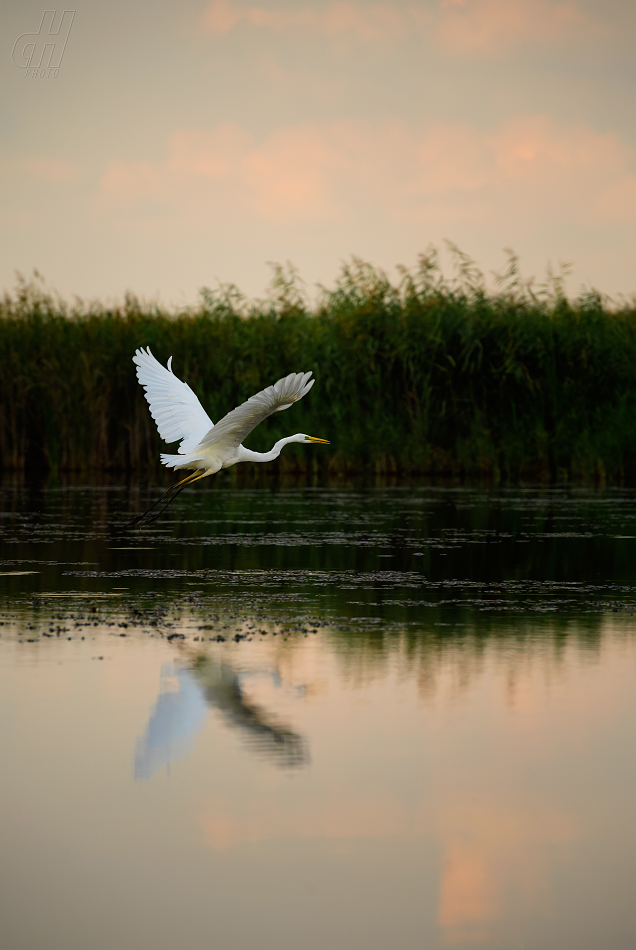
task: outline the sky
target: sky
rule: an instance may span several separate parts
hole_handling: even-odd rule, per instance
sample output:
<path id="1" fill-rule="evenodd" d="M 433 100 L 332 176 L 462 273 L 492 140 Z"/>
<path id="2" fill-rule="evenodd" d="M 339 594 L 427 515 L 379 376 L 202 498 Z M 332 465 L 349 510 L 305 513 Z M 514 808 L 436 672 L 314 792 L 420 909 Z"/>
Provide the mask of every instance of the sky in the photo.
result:
<path id="1" fill-rule="evenodd" d="M 79 2 L 45 16 L 45 5 L 29 0 L 0 0 L 2 51 L 0 58 L 0 290 L 13 289 L 17 271 L 28 277 L 37 269 L 50 287 L 68 298 L 121 300 L 126 292 L 178 306 L 195 303 L 200 287 L 234 282 L 248 297 L 262 296 L 271 276 L 271 262 L 292 262 L 312 293 L 317 282 L 332 287 L 343 263 L 355 255 L 396 276 L 396 265 L 414 266 L 428 247 L 452 240 L 488 274 L 505 270 L 505 247 L 517 252 L 524 276 L 544 279 L 547 264 L 571 263 L 570 293 L 592 286 L 614 297 L 636 293 L 636 4 L 628 0 L 425 0 L 393 3 L 327 0 L 216 0 Z"/>

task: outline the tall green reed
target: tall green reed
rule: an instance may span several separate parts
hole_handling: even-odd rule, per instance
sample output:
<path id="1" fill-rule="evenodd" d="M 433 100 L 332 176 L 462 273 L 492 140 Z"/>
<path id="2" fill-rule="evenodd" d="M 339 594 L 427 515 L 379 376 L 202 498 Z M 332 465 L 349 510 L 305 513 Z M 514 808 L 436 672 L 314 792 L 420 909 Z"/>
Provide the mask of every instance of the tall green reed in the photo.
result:
<path id="1" fill-rule="evenodd" d="M 268 419 L 247 439 L 248 446 L 262 451 L 282 436 L 299 430 L 330 439 L 330 448 L 320 452 L 289 445 L 278 463 L 283 469 L 471 474 L 530 479 L 587 478 L 631 479 L 636 473 L 636 308 L 631 304 L 613 306 L 595 291 L 567 300 L 561 273 L 536 286 L 521 279 L 514 254 L 492 291 L 470 259 L 454 248 L 455 274 L 444 277 L 435 250 L 421 256 L 415 269 L 402 268 L 398 283 L 357 258 L 345 265 L 332 288 L 322 288 L 317 301 L 310 305 L 294 269 L 276 267 L 268 298 L 249 302 L 234 286 L 202 290 L 199 306 L 173 313 L 128 296 L 121 306 L 69 304 L 46 293 L 37 282 L 23 282 L 0 303 L 0 464 L 5 468 L 100 469 L 156 471 L 161 447 L 130 358 L 138 346 L 148 346 L 163 363 L 172 354 L 174 371 L 191 385 L 214 420 L 264 386 L 291 371 L 313 369 L 318 384 L 292 411 Z"/>

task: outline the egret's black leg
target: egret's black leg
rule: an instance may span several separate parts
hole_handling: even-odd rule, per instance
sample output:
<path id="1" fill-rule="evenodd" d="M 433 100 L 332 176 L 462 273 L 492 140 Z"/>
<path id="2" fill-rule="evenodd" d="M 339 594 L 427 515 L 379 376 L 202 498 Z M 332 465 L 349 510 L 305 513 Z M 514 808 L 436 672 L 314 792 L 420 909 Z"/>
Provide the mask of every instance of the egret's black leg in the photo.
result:
<path id="1" fill-rule="evenodd" d="M 147 523 L 152 523 L 170 503 L 179 492 L 191 481 L 198 477 L 198 469 L 184 479 L 167 489 L 148 509 L 123 527 L 129 528 L 138 524 L 170 493 L 175 492 L 161 511 L 152 519 Z"/>
<path id="2" fill-rule="evenodd" d="M 204 477 L 209 472 L 204 472 L 200 475 L 195 472 L 190 478 L 181 483 L 173 487 L 177 489 L 162 508 L 154 515 L 145 522 L 144 526 L 154 523 L 172 502 L 179 493 L 186 487 L 187 487 L 195 481 Z"/>
<path id="3" fill-rule="evenodd" d="M 168 499 L 166 503 L 160 508 L 158 512 L 145 520 L 139 527 L 144 527 L 155 522 L 167 508 L 175 499 L 178 495 L 190 482 L 186 482 L 178 487 L 174 492 Z"/>

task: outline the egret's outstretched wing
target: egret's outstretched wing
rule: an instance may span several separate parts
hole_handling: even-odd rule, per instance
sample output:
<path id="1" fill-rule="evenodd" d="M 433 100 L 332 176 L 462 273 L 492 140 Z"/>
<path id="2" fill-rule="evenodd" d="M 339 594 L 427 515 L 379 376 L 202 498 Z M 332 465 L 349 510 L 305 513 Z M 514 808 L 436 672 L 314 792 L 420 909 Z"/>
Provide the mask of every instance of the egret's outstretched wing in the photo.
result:
<path id="1" fill-rule="evenodd" d="M 293 373 L 251 397 L 247 401 L 224 416 L 202 442 L 203 446 L 208 447 L 222 443 L 225 449 L 236 448 L 258 424 L 275 411 L 281 411 L 288 408 L 308 393 L 316 380 L 310 380 L 312 372 L 294 374 Z"/>
<path id="2" fill-rule="evenodd" d="M 156 423 L 160 436 L 168 443 L 181 439 L 179 454 L 188 454 L 213 428 L 213 424 L 196 395 L 188 385 L 175 376 L 171 369 L 172 356 L 168 361 L 167 368 L 157 361 L 148 347 L 146 351 L 142 347 L 136 351 L 133 360 L 137 367 L 138 380 L 144 388 L 151 414 Z"/>

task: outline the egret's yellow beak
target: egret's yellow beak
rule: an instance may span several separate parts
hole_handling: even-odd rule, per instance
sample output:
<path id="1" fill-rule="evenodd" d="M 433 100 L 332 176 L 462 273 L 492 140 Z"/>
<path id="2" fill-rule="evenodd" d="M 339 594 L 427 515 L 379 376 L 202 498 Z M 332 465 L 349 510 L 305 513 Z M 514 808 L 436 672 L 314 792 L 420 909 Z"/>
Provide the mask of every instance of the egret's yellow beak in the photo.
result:
<path id="1" fill-rule="evenodd" d="M 320 438 L 309 436 L 305 437 L 310 441 L 316 443 L 326 444 L 330 444 L 328 440 L 325 440 Z"/>

